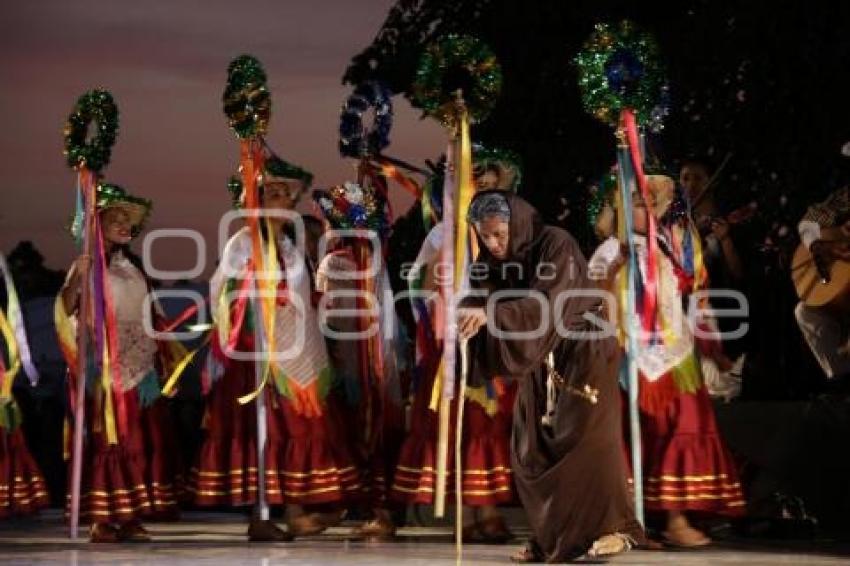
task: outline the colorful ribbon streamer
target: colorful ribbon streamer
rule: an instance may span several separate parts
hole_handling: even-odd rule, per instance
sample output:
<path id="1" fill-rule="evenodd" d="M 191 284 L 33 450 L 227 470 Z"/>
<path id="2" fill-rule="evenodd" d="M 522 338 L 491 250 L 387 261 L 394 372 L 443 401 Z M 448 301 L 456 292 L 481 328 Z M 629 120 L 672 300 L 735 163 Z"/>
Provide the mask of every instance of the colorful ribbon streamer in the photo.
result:
<path id="1" fill-rule="evenodd" d="M 17 342 L 20 362 L 33 388 L 38 384 L 40 377 L 32 358 L 25 328 L 23 313 L 12 277 L 4 256 L 0 253 L 0 269 L 5 282 L 7 301 L 6 318 L 11 327 Z"/>
<path id="2" fill-rule="evenodd" d="M 121 372 L 120 350 L 118 340 L 118 327 L 114 299 L 110 285 L 104 235 L 99 217 L 94 217 L 97 252 L 95 260 L 96 274 L 94 302 L 96 311 L 95 323 L 99 336 L 103 337 L 98 344 L 102 353 L 101 382 L 105 399 L 104 416 L 106 423 L 107 439 L 110 444 L 118 444 L 118 434 L 124 435 L 129 431 Z"/>
<path id="3" fill-rule="evenodd" d="M 259 213 L 261 207 L 257 183 L 258 174 L 262 171 L 265 158 L 263 150 L 264 144 L 261 139 L 241 139 L 240 146 L 241 173 L 245 200 L 245 209 L 250 212 L 247 218 L 252 245 L 251 270 L 245 275 L 249 283 L 253 282 L 257 297 L 253 298 L 255 324 L 262 325 L 262 332 L 258 333 L 260 340 L 255 342 L 255 351 L 269 353 L 276 342 L 275 320 L 278 290 L 277 274 L 282 273 L 282 267 L 278 259 L 277 238 L 268 222 L 261 223 Z M 293 379 L 289 379 L 283 390 L 289 392 L 294 411 L 309 417 L 323 414 L 319 400 L 319 380 L 303 387 Z M 271 378 L 278 382 L 283 376 L 272 376 L 273 366 L 268 354 L 262 362 L 260 383 L 254 391 L 238 399 L 239 404 L 246 404 L 255 400 L 263 391 Z M 263 224 L 266 230 L 266 246 L 261 234 Z"/>
<path id="4" fill-rule="evenodd" d="M 447 149 L 447 163 L 453 163 L 456 154 L 457 160 L 453 171 L 447 171 L 444 188 L 443 220 L 445 229 L 441 261 L 445 265 L 451 265 L 453 270 L 451 281 L 443 281 L 442 286 L 446 325 L 446 331 L 443 343 L 443 354 L 438 371 L 431 407 L 435 406 L 436 392 L 440 390 L 437 476 L 435 490 L 435 516 L 440 517 L 444 514 L 447 468 L 448 437 L 450 402 L 455 396 L 455 367 L 457 351 L 456 297 L 466 285 L 466 267 L 470 258 L 469 241 L 468 211 L 474 192 L 472 173 L 472 148 L 469 125 L 469 116 L 466 108 L 462 106 L 458 109 L 457 132 L 459 138 L 454 138 Z M 453 144 L 458 144 L 458 153 L 453 152 Z M 461 435 L 461 430 L 455 430 L 456 435 Z"/>
<path id="5" fill-rule="evenodd" d="M 634 231 L 631 193 L 633 182 L 630 173 L 630 165 L 628 157 L 628 148 L 621 144 L 618 148 L 618 168 L 619 188 L 617 200 L 622 221 L 618 223 L 618 236 L 621 242 L 629 242 L 628 268 L 619 278 L 621 302 L 625 307 L 622 319 L 626 328 L 624 338 L 626 342 L 625 373 L 628 397 L 631 451 L 635 509 L 636 516 L 640 524 L 644 524 L 643 476 L 639 410 L 639 378 L 636 358 L 638 354 L 637 325 L 634 318 L 637 308 L 635 285 L 640 276 L 636 248 L 631 244 Z"/>
<path id="6" fill-rule="evenodd" d="M 18 348 L 13 330 L 2 310 L 0 310 L 0 333 L 6 346 L 6 350 L 8 361 L 8 370 L 3 362 L 2 353 L 0 351 L 0 403 L 11 398 L 14 379 L 21 366 Z"/>
<path id="7" fill-rule="evenodd" d="M 650 194 L 643 170 L 643 159 L 635 115 L 633 110 L 625 109 L 622 114 L 622 118 L 631 159 L 631 166 L 629 173 L 633 174 L 636 180 L 647 209 L 647 231 L 648 247 L 646 272 L 643 297 L 644 301 L 641 316 L 644 330 L 651 333 L 654 329 L 655 316 L 657 308 L 657 222 L 652 211 L 653 200 Z"/>

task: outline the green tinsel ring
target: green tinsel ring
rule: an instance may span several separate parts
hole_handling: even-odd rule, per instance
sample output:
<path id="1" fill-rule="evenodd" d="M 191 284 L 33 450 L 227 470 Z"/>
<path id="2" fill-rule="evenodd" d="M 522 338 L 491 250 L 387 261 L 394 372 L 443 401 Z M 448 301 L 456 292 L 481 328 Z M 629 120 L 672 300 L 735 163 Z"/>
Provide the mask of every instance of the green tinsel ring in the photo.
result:
<path id="1" fill-rule="evenodd" d="M 502 86 L 502 74 L 501 67 L 495 55 L 485 43 L 476 38 L 463 35 L 451 34 L 428 46 L 420 60 L 412 90 L 413 103 L 445 125 L 454 125 L 455 91 L 460 88 L 472 123 L 481 122 L 489 115 L 496 103 Z"/>
<path id="2" fill-rule="evenodd" d="M 266 134 L 271 114 L 271 96 L 267 86 L 267 77 L 261 63 L 254 57 L 250 55 L 241 55 L 232 61 L 228 67 L 228 80 L 223 96 L 223 107 L 230 127 L 240 139 Z"/>
<path id="3" fill-rule="evenodd" d="M 650 121 L 652 110 L 660 103 L 664 84 L 664 68 L 660 61 L 658 47 L 652 36 L 638 30 L 630 21 L 622 21 L 615 27 L 604 23 L 596 25 L 594 31 L 585 43 L 583 49 L 575 58 L 579 76 L 579 85 L 585 110 L 598 119 L 617 128 L 622 110 L 629 108 L 635 111 L 638 124 L 643 125 Z M 616 54 L 625 54 L 641 66 L 639 80 L 629 85 L 627 92 L 618 92 L 610 86 L 607 67 Z"/>
<path id="4" fill-rule="evenodd" d="M 80 96 L 66 121 L 64 129 L 64 153 L 68 166 L 76 170 L 83 166 L 95 172 L 101 171 L 110 161 L 112 147 L 116 140 L 118 127 L 118 110 L 111 93 L 101 89 L 94 89 Z M 93 120 L 95 124 L 95 132 L 90 141 L 87 141 L 89 134 L 89 126 Z"/>

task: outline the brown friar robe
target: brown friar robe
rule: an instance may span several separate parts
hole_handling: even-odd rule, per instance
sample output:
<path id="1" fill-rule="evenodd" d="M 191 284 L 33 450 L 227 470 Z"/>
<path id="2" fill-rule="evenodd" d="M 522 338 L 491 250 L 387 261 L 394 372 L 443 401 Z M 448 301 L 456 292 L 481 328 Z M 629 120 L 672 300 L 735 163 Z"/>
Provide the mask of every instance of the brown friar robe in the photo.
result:
<path id="1" fill-rule="evenodd" d="M 622 441 L 620 394 L 618 388 L 619 349 L 615 337 L 580 339 L 564 331 L 601 331 L 590 319 L 603 317 L 600 296 L 575 296 L 576 291 L 596 288 L 588 279 L 586 262 L 575 240 L 561 228 L 545 226 L 536 210 L 521 198 L 506 193 L 511 212 L 508 259 L 501 261 L 491 256 L 479 240 L 481 253 L 470 272 L 471 286 L 491 292 L 502 290 L 538 292 L 538 296 L 503 298 L 493 302 L 489 322 L 501 331 L 528 331 L 540 328 L 545 316 L 549 323 L 540 336 L 525 339 L 497 338 L 483 328 L 470 342 L 470 378 L 473 384 L 487 376 L 502 375 L 519 381 L 519 394 L 515 405 L 511 450 L 514 478 L 533 533 L 531 544 L 547 563 L 568 560 L 582 554 L 601 536 L 617 532 L 628 534 L 640 543 L 645 537 L 635 517 L 628 489 Z M 572 388 L 582 390 L 585 384 L 597 391 L 597 403 L 557 386 L 548 426 L 541 421 L 547 411 L 547 360 L 551 351 L 555 368 Z M 555 313 L 556 298 L 572 292 Z M 540 296 L 548 302 L 550 307 L 541 307 Z"/>

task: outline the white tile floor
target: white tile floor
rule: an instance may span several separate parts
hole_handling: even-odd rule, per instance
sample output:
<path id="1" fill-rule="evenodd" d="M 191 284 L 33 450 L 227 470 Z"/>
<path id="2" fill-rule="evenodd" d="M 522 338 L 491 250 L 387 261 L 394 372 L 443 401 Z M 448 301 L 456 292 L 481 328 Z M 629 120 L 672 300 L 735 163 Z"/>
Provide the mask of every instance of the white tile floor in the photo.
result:
<path id="1" fill-rule="evenodd" d="M 334 528 L 321 536 L 283 544 L 246 543 L 244 536 L 246 525 L 235 515 L 190 514 L 180 523 L 148 525 L 155 542 L 141 545 L 90 545 L 84 542 L 70 542 L 59 516 L 50 515 L 37 519 L 0 522 L 0 565 L 85 565 L 92 564 L 202 566 L 336 565 L 359 565 L 374 564 L 431 566 L 458 564 L 449 529 L 436 527 L 402 529 L 398 543 L 365 543 L 346 540 L 351 528 L 344 527 Z M 657 552 L 635 551 L 614 559 L 615 564 L 665 564 L 681 566 L 746 564 L 760 566 L 811 564 L 815 565 L 850 564 L 850 557 L 827 552 L 835 546 L 813 544 L 790 547 L 809 551 L 772 548 L 762 541 L 756 544 L 717 545 L 695 552 Z M 466 545 L 462 565 L 493 564 L 509 564 L 508 555 L 519 548 L 518 544 L 503 546 Z"/>

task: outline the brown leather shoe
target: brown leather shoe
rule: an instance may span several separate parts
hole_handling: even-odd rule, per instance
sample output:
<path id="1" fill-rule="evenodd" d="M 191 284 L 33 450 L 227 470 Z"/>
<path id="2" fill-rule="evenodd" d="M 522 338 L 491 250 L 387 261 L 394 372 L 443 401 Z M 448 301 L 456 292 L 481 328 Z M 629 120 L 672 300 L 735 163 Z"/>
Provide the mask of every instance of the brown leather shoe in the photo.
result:
<path id="1" fill-rule="evenodd" d="M 690 548 L 697 548 L 706 546 L 712 543 L 711 539 L 701 531 L 692 527 L 685 527 L 672 530 L 663 531 L 662 535 L 664 542 L 668 546 L 687 549 Z"/>
<path id="2" fill-rule="evenodd" d="M 347 513 L 346 509 L 339 509 L 337 510 L 312 513 L 326 528 L 339 526 L 344 519 Z"/>
<path id="3" fill-rule="evenodd" d="M 374 519 L 364 523 L 354 531 L 354 537 L 360 539 L 379 540 L 391 540 L 395 537 L 396 531 L 395 525 L 385 520 L 379 519 Z"/>
<path id="4" fill-rule="evenodd" d="M 119 542 L 143 543 L 151 541 L 151 537 L 140 521 L 131 521 L 120 526 L 117 532 Z"/>
<path id="5" fill-rule="evenodd" d="M 90 533 L 90 537 L 89 539 L 91 543 L 115 543 L 119 542 L 118 533 L 118 529 L 112 525 L 107 523 L 95 523 L 91 525 Z"/>
<path id="6" fill-rule="evenodd" d="M 295 538 L 292 534 L 283 530 L 278 527 L 270 520 L 262 520 L 254 518 L 250 521 L 247 533 L 248 540 L 254 542 L 290 542 Z"/>
<path id="7" fill-rule="evenodd" d="M 326 530 L 327 526 L 321 519 L 320 514 L 306 514 L 292 518 L 288 523 L 289 531 L 294 537 L 313 536 L 320 534 Z"/>

